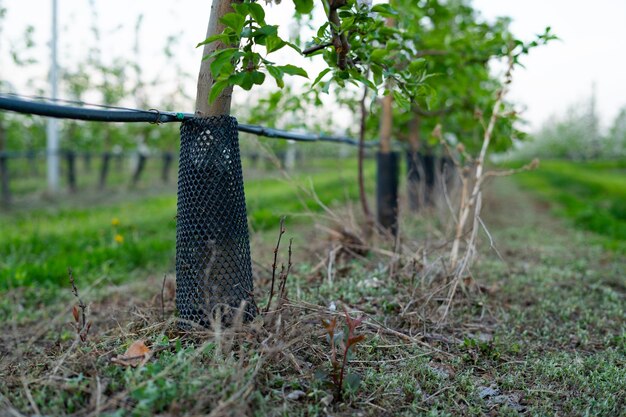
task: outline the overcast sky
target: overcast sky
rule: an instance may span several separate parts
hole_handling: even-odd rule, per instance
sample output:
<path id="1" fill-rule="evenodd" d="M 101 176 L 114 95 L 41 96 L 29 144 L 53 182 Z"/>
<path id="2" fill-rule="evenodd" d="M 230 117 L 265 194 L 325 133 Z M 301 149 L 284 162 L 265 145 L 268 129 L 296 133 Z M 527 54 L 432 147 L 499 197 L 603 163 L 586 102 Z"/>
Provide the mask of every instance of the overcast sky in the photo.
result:
<path id="1" fill-rule="evenodd" d="M 526 68 L 516 71 L 511 97 L 526 109 L 524 114 L 534 129 L 551 115 L 561 113 L 571 104 L 587 99 L 591 95 L 592 83 L 596 84 L 598 110 L 604 127 L 608 126 L 621 107 L 626 106 L 626 57 L 623 44 L 626 39 L 626 0 L 596 0 L 592 2 L 579 0 L 474 0 L 474 5 L 488 20 L 497 16 L 509 16 L 513 19 L 512 30 L 518 37 L 529 39 L 549 25 L 562 40 L 535 51 L 524 61 Z M 209 1 L 187 0 L 133 0 L 95 0 L 98 13 L 97 20 L 103 34 L 101 48 L 108 59 L 117 56 L 132 56 L 133 44 L 133 28 L 138 15 L 144 15 L 141 38 L 141 63 L 149 77 L 160 73 L 162 88 L 171 90 L 178 75 L 163 56 L 163 46 L 167 36 L 179 34 L 175 53 L 182 69 L 195 77 L 201 53 L 194 45 L 204 38 L 209 10 Z M 44 48 L 50 33 L 50 0 L 0 0 L 9 11 L 0 40 L 0 77 L 11 82 L 20 88 L 20 92 L 34 95 L 36 87 L 46 88 L 45 78 L 48 53 Z M 92 20 L 90 9 L 86 1 L 58 0 L 61 32 L 60 47 L 60 64 L 71 68 L 86 52 L 94 40 L 89 30 Z M 40 47 L 34 54 L 41 64 L 28 70 L 18 70 L 7 60 L 7 52 L 11 44 L 19 44 L 23 30 L 28 24 L 36 27 L 35 40 Z M 269 12 L 274 22 L 281 23 L 287 21 L 289 1 L 283 1 L 283 5 Z M 185 89 L 189 95 L 193 95 L 196 83 L 191 79 L 185 82 Z M 34 86 L 27 86 L 22 83 L 28 77 L 37 79 Z M 240 100 L 245 100 L 245 91 L 236 94 Z"/>

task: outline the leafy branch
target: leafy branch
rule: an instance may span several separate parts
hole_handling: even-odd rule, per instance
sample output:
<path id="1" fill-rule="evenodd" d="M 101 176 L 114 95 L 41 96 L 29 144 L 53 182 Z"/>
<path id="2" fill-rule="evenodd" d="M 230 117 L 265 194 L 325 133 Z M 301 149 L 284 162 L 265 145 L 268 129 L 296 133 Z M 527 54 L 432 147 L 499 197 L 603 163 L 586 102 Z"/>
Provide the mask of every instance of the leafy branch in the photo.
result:
<path id="1" fill-rule="evenodd" d="M 284 87 L 284 75 L 301 76 L 308 79 L 308 75 L 304 69 L 290 64 L 284 65 L 278 65 L 267 59 L 267 56 L 287 46 L 300 53 L 300 49 L 296 45 L 281 38 L 278 34 L 278 25 L 268 25 L 265 20 L 265 12 L 262 6 L 250 0 L 246 0 L 240 4 L 232 4 L 234 12 L 225 14 L 220 20 L 225 27 L 223 32 L 209 37 L 196 46 L 200 46 L 219 41 L 227 45 L 236 45 L 233 47 L 216 50 L 203 58 L 211 60 L 210 69 L 215 81 L 209 93 L 209 102 L 213 102 L 225 88 L 237 85 L 245 90 L 249 90 L 255 85 L 260 85 L 265 82 L 266 74 L 261 70 L 266 70 L 268 74 L 275 79 L 277 86 Z M 259 51 L 260 47 L 264 47 L 266 52 L 264 57 Z"/>

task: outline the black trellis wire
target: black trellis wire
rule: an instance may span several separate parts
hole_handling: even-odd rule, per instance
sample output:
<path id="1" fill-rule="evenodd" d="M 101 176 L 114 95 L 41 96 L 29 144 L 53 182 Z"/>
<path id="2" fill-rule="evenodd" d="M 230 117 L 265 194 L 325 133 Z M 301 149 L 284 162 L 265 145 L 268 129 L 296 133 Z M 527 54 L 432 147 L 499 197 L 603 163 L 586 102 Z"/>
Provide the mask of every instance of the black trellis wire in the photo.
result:
<path id="1" fill-rule="evenodd" d="M 155 109 L 143 110 L 106 106 L 98 109 L 55 104 L 47 102 L 21 99 L 12 94 L 0 93 L 0 110 L 48 117 L 89 121 L 135 123 L 152 123 L 156 124 L 181 122 L 195 118 L 195 114 L 189 113 L 160 111 Z M 306 133 L 293 132 L 256 125 L 238 124 L 238 131 L 268 138 L 290 140 L 302 142 L 326 142 L 359 146 L 359 141 L 352 138 Z M 364 144 L 365 147 L 378 147 L 378 141 L 369 141 Z"/>

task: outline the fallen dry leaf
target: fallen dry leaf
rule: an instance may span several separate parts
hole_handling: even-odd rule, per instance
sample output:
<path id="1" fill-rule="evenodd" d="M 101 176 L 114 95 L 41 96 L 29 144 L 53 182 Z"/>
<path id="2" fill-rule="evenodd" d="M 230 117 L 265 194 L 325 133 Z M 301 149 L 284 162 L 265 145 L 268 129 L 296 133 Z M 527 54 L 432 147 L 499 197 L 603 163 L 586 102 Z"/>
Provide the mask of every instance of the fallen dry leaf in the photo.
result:
<path id="1" fill-rule="evenodd" d="M 137 340 L 131 344 L 127 350 L 123 355 L 119 355 L 111 359 L 111 362 L 124 366 L 133 366 L 131 367 L 143 366 L 150 358 L 152 354 L 151 350 L 146 346 L 143 340 Z"/>

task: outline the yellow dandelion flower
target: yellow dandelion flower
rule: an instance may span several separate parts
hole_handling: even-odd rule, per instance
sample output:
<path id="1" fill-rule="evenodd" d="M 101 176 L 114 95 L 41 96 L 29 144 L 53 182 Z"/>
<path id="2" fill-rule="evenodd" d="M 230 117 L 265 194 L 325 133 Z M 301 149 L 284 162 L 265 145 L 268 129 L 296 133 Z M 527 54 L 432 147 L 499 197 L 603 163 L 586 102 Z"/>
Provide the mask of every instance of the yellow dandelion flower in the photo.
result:
<path id="1" fill-rule="evenodd" d="M 115 226 L 119 226 L 120 224 L 120 220 L 117 218 L 113 218 L 111 221 L 111 225 L 115 227 Z"/>
<path id="2" fill-rule="evenodd" d="M 114 238 L 115 242 L 119 244 L 122 244 L 124 241 L 124 237 L 122 235 L 118 234 L 116 234 Z"/>

